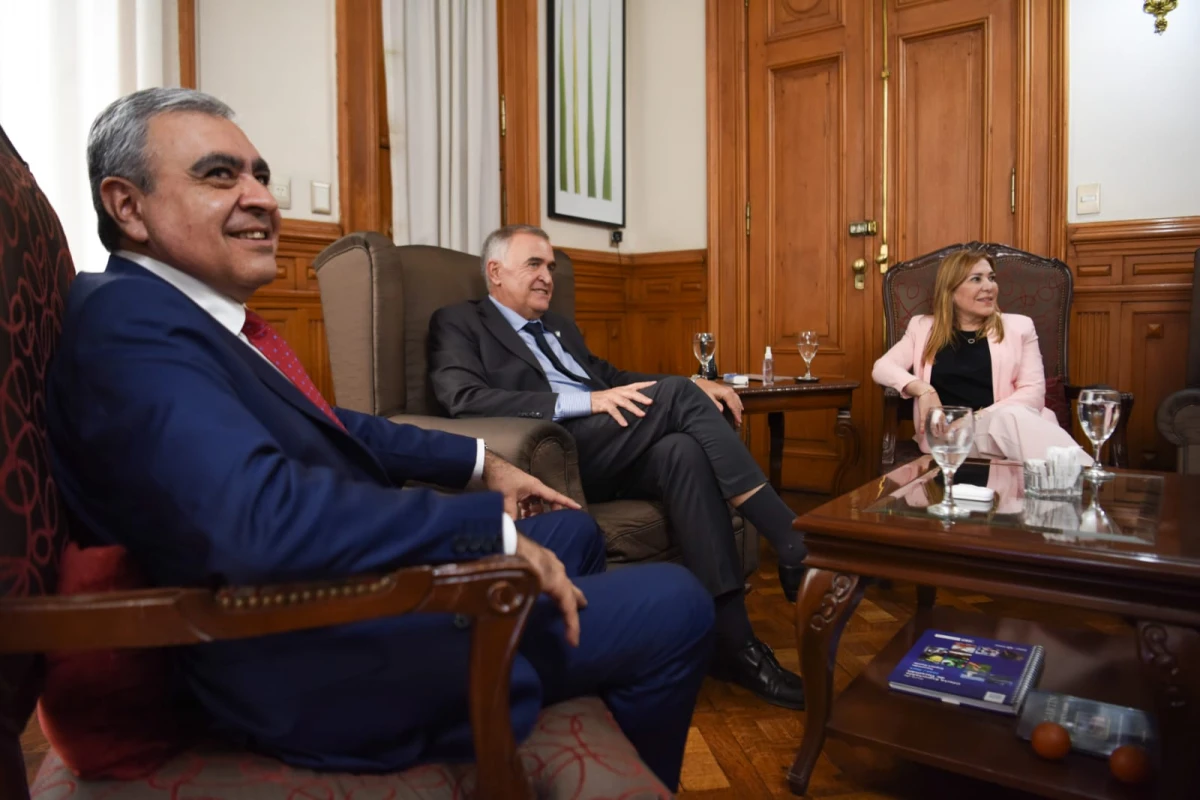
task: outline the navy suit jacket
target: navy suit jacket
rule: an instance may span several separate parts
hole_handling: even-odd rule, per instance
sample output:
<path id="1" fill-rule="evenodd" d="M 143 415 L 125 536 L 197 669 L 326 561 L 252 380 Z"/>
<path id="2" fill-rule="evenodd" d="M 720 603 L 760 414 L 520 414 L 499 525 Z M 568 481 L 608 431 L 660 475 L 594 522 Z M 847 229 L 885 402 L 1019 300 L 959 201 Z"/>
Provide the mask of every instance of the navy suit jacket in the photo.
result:
<path id="1" fill-rule="evenodd" d="M 412 565 L 473 559 L 502 551 L 502 497 L 493 491 L 447 496 L 422 488 L 400 488 L 410 480 L 458 489 L 469 481 L 478 453 L 475 439 L 419 429 L 343 409 L 334 410 L 349 432 L 341 431 L 264 359 L 173 286 L 133 263 L 113 256 L 105 273 L 80 273 L 68 294 L 62 338 L 47 378 L 47 420 L 56 483 L 83 537 L 126 547 L 155 585 L 205 586 L 327 579 Z M 399 770 L 423 760 L 471 757 L 466 701 L 469 632 L 447 615 L 411 615 L 394 619 L 179 649 L 180 675 L 220 730 L 294 764 L 324 769 L 375 771 Z M 513 723 L 520 736 L 530 730 L 540 705 L 540 689 L 532 669 L 521 660 L 513 669 Z"/>

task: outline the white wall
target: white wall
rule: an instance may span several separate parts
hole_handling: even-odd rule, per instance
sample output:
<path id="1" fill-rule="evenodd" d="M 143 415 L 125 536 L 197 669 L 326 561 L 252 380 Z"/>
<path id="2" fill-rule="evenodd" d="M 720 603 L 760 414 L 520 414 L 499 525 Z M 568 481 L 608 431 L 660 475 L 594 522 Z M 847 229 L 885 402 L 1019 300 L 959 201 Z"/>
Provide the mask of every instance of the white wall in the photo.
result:
<path id="1" fill-rule="evenodd" d="M 273 183 L 291 178 L 291 208 L 282 212 L 284 217 L 332 222 L 338 221 L 335 8 L 333 0 L 200 0 L 196 5 L 198 88 L 227 102 L 236 111 L 236 119 L 271 167 Z M 311 181 L 327 183 L 332 187 L 331 214 L 311 213 Z"/>
<path id="2" fill-rule="evenodd" d="M 626 224 L 621 252 L 644 252 L 706 248 L 706 115 L 705 6 L 703 0 L 626 0 Z M 546 3 L 539 3 L 539 130 L 542 224 L 556 245 L 599 250 L 609 250 L 609 228 L 550 219 L 547 213 L 546 174 Z"/>
<path id="3" fill-rule="evenodd" d="M 1143 12 L 1138 0 L 1070 0 L 1068 207 L 1069 221 L 1082 222 L 1200 215 L 1200 1 L 1186 0 L 1167 16 L 1168 28 L 1161 36 L 1154 33 L 1154 17 Z M 1076 186 L 1100 183 L 1101 214 L 1076 215 Z"/>

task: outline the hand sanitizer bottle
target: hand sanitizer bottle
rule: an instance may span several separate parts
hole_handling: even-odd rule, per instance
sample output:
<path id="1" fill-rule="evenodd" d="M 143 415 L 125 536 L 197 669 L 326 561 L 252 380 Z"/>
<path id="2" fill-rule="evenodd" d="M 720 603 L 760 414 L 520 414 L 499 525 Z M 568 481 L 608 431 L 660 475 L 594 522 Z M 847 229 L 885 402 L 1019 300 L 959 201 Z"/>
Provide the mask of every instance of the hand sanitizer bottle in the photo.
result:
<path id="1" fill-rule="evenodd" d="M 767 345 L 762 366 L 762 381 L 764 385 L 770 385 L 774 383 L 773 358 L 771 347 Z"/>

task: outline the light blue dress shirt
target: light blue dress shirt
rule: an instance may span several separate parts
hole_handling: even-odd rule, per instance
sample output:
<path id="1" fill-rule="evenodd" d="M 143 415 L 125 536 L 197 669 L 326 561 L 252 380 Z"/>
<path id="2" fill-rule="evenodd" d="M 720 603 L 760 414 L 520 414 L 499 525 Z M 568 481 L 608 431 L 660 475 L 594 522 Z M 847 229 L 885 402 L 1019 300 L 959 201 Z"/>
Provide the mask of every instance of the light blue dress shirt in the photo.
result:
<path id="1" fill-rule="evenodd" d="M 541 351 L 532 333 L 522 330 L 529 321 L 488 295 L 488 300 L 494 304 L 532 353 L 544 371 L 553 391 L 557 394 L 553 421 L 587 416 L 591 414 L 590 388 L 562 374 Z M 578 375 L 587 376 L 587 372 L 562 346 L 556 331 L 546 328 L 548 345 L 566 369 Z"/>

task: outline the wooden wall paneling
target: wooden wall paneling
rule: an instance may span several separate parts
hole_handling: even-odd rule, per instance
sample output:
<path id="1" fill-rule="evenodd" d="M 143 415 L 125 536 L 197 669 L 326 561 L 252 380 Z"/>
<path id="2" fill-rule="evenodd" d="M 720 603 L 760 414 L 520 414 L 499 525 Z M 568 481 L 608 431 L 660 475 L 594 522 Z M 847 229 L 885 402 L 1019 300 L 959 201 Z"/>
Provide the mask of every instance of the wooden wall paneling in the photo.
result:
<path id="1" fill-rule="evenodd" d="M 1071 380 L 1077 384 L 1104 383 L 1135 394 L 1135 406 L 1129 423 L 1129 451 L 1133 468 L 1174 469 L 1175 450 L 1157 435 L 1155 417 L 1158 406 L 1167 395 L 1184 386 L 1194 252 L 1200 247 L 1200 217 L 1071 224 L 1066 229 L 1067 260 L 1076 278 L 1076 296 L 1073 304 L 1070 349 Z"/>
<path id="2" fill-rule="evenodd" d="M 180 87 L 193 89 L 197 88 L 196 37 L 196 29 L 195 0 L 177 0 L 178 30 L 179 73 Z"/>
<path id="3" fill-rule="evenodd" d="M 541 224 L 540 202 L 539 104 L 538 56 L 545 44 L 538 36 L 538 0 L 497 0 L 499 76 L 502 111 L 501 152 L 501 212 L 503 224 Z"/>
<path id="4" fill-rule="evenodd" d="M 743 4 L 726 0 L 706 0 L 706 70 L 707 82 L 706 123 L 707 139 L 708 257 L 707 298 L 710 326 L 716 334 L 722 360 L 718 362 L 725 371 L 746 370 L 751 364 L 747 331 L 749 323 L 748 226 L 752 228 L 755 220 L 747 218 L 747 161 L 746 144 L 748 117 L 747 106 L 747 9 Z"/>
<path id="5" fill-rule="evenodd" d="M 666 374 L 690 375 L 696 372 L 697 364 L 691 352 L 691 335 L 707 327 L 709 317 L 704 297 L 708 282 L 705 250 L 675 251 L 625 255 L 595 251 L 567 249 L 574 266 L 576 286 L 576 320 L 594 353 L 625 369 Z M 717 363 L 721 365 L 721 342 L 718 338 Z"/>
<path id="6" fill-rule="evenodd" d="M 385 81 L 382 48 L 382 5 L 376 0 L 336 0 L 336 50 L 338 101 L 338 131 L 340 212 L 342 229 L 347 232 L 368 231 L 386 232 L 391 227 L 390 196 L 384 198 L 384 187 L 390 185 L 390 164 L 386 123 L 386 102 L 380 107 L 380 85 Z M 384 170 L 389 173 L 387 181 L 383 179 Z"/>
<path id="7" fill-rule="evenodd" d="M 1182 387 L 1187 364 L 1190 300 L 1183 299 L 1164 301 L 1130 301 L 1122 303 L 1121 317 L 1124 351 L 1119 375 L 1120 383 L 1135 394 L 1135 404 L 1140 397 L 1149 400 L 1147 409 L 1136 409 L 1129 424 L 1128 439 L 1131 467 L 1173 471 L 1176 465 L 1176 449 L 1159 436 L 1155 420 L 1157 407 L 1165 397 Z"/>

